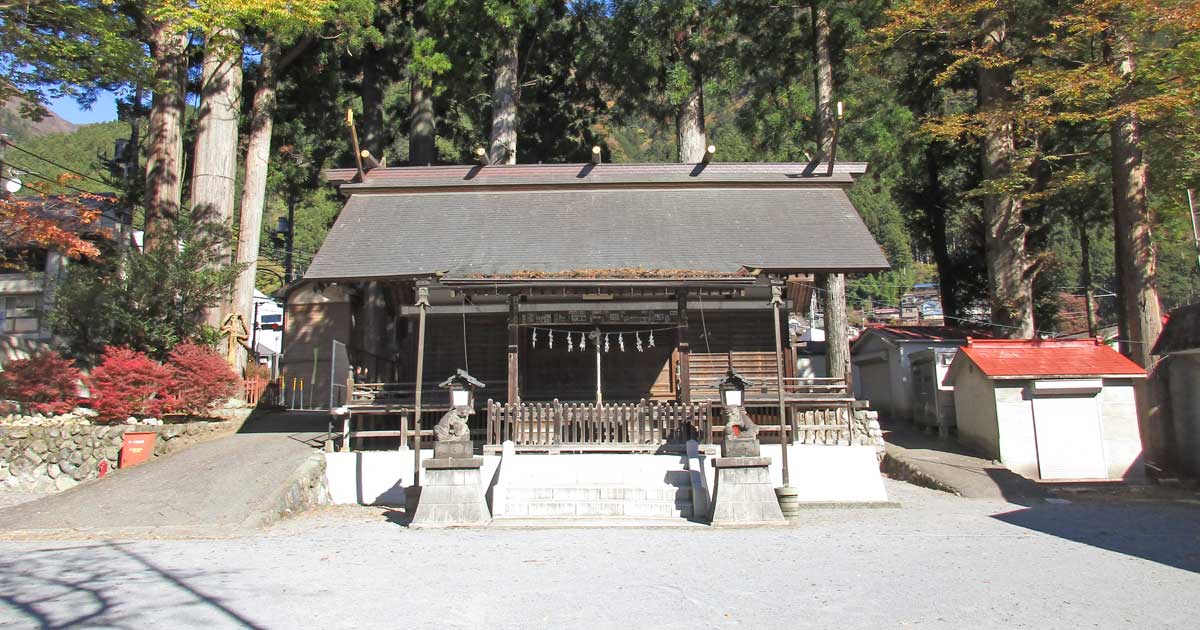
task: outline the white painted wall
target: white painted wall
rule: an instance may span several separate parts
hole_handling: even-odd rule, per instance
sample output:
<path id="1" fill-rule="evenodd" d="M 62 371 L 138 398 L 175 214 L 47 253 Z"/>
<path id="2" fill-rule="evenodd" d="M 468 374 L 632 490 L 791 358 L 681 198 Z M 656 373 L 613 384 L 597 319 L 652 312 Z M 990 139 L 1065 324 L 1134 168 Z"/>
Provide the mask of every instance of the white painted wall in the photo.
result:
<path id="1" fill-rule="evenodd" d="M 1038 455 L 1032 401 L 1027 396 L 1026 389 L 1027 381 L 992 381 L 995 393 L 997 428 L 1000 441 L 1000 460 L 1009 469 L 1024 476 L 1036 479 L 1039 475 Z"/>
<path id="2" fill-rule="evenodd" d="M 333 504 L 387 505 L 402 506 L 406 504 L 405 490 L 413 484 L 413 455 L 410 449 L 393 451 L 337 452 L 324 454 L 326 459 L 326 477 Z M 493 480 L 500 463 L 500 456 L 485 455 L 481 475 L 483 487 L 485 492 Z M 433 457 L 432 449 L 422 449 L 422 460 Z"/>
<path id="3" fill-rule="evenodd" d="M 1133 382 L 1128 379 L 1106 379 L 1100 396 L 1102 433 L 1109 478 L 1131 481 L 1139 481 L 1145 478 L 1143 448 L 1139 427 Z"/>
<path id="4" fill-rule="evenodd" d="M 996 399 L 990 383 L 980 372 L 975 365 L 960 357 L 955 360 L 963 363 L 956 368 L 954 387 L 954 394 L 956 414 L 957 436 L 959 442 L 987 457 L 998 460 L 1000 456 L 1000 440 L 996 418 Z"/>
<path id="5" fill-rule="evenodd" d="M 815 445 L 811 444 L 799 445 L 793 444 L 788 447 L 789 482 L 791 486 L 797 489 L 800 503 L 857 503 L 886 502 L 887 498 L 874 446 Z M 781 447 L 777 444 L 763 444 L 761 448 L 761 454 L 771 458 L 770 473 L 772 484 L 776 487 L 782 486 L 782 470 Z"/>

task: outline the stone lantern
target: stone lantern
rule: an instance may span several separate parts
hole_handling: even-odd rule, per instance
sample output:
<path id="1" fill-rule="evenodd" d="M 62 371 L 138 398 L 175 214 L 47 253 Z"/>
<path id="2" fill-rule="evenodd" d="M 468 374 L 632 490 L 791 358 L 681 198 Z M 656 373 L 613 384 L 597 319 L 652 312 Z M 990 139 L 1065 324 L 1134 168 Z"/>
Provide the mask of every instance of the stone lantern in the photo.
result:
<path id="1" fill-rule="evenodd" d="M 474 456 L 467 419 L 474 411 L 474 390 L 484 388 L 484 384 L 460 368 L 457 372 L 438 386 L 447 390 L 451 409 L 445 413 L 434 428 L 435 441 L 433 458 L 422 462 L 425 472 L 425 480 L 412 523 L 412 527 L 441 527 L 487 524 L 491 517 L 486 504 L 481 476 L 482 458 Z"/>
<path id="2" fill-rule="evenodd" d="M 474 409 L 474 390 L 486 388 L 484 384 L 462 369 L 458 369 L 455 374 L 439 384 L 439 388 L 447 389 L 449 393 L 450 405 L 453 409 L 466 409 L 473 413 Z"/>

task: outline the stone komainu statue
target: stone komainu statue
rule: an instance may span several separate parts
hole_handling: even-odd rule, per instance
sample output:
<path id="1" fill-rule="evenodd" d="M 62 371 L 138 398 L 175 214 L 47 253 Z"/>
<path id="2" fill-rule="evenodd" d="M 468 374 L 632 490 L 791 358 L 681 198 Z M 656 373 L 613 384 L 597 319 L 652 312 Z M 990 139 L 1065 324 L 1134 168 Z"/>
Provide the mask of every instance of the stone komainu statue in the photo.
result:
<path id="1" fill-rule="evenodd" d="M 434 434 L 438 441 L 443 442 L 469 441 L 471 436 L 467 422 L 468 412 L 463 408 L 453 408 L 444 414 L 434 428 Z"/>
<path id="2" fill-rule="evenodd" d="M 726 438 L 735 437 L 757 439 L 758 427 L 752 420 L 743 407 L 737 406 L 725 409 L 726 421 L 724 428 Z"/>

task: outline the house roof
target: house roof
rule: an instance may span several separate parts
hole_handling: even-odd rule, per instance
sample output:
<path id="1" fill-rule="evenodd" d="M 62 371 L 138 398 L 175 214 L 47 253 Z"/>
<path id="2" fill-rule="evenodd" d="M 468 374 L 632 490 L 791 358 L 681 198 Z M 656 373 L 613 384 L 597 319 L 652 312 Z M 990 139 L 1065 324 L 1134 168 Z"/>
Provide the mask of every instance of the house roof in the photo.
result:
<path id="1" fill-rule="evenodd" d="M 897 325 L 893 326 L 872 326 L 863 330 L 858 340 L 869 334 L 873 334 L 891 340 L 902 342 L 964 342 L 968 337 L 981 338 L 991 338 L 990 334 L 985 327 L 963 326 L 933 326 L 911 325 Z"/>
<path id="2" fill-rule="evenodd" d="M 567 187 L 621 186 L 653 184 L 702 186 L 736 183 L 752 185 L 774 185 L 793 186 L 799 184 L 848 185 L 867 170 L 867 164 L 859 162 L 837 162 L 832 175 L 826 176 L 826 166 L 820 165 L 810 174 L 805 175 L 806 163 L 716 163 L 708 164 L 646 163 L 568 164 L 466 165 L 378 168 L 367 171 L 363 181 L 356 182 L 357 169 L 352 168 L 324 170 L 326 179 L 347 193 L 402 191 L 413 191 L 423 189 L 475 189 L 502 186 Z"/>
<path id="3" fill-rule="evenodd" d="M 620 186 L 579 187 L 574 177 L 562 180 L 563 165 L 507 167 L 527 174 L 479 189 L 468 183 L 453 187 L 424 171 L 466 169 L 462 167 L 377 169 L 368 174 L 369 190 L 344 186 L 352 195 L 305 274 L 305 280 L 381 279 L 440 275 L 446 278 L 502 278 L 589 270 L 591 277 L 607 277 L 602 270 L 677 270 L 688 277 L 727 276 L 750 270 L 789 272 L 865 272 L 888 268 L 887 260 L 840 185 L 830 185 L 828 178 L 791 178 L 785 171 L 797 165 L 757 165 L 763 172 L 740 168 L 738 177 L 772 180 L 775 186 L 746 186 L 741 180 L 705 180 L 702 185 L 662 186 L 659 177 L 677 178 L 695 165 L 652 165 L 621 165 Z M 542 168 L 548 176 L 534 186 L 526 181 Z M 391 182 L 403 181 L 413 186 L 393 189 Z M 619 165 L 600 165 L 590 171 L 615 168 Z M 733 177 L 734 169 L 719 169 Z"/>
<path id="4" fill-rule="evenodd" d="M 1049 339 L 1045 340 L 969 339 L 967 345 L 961 348 L 956 356 L 952 374 L 962 362 L 969 361 L 978 367 L 988 379 L 1049 378 L 1146 377 L 1145 370 L 1132 361 L 1096 339 Z"/>
<path id="5" fill-rule="evenodd" d="M 1159 355 L 1200 350 L 1200 302 L 1172 310 L 1152 350 L 1152 354 Z"/>
<path id="6" fill-rule="evenodd" d="M 84 236 L 111 237 L 113 232 L 118 226 L 117 217 L 123 210 L 115 193 L 90 193 L 84 194 L 37 196 L 28 195 L 13 197 L 11 201 L 21 206 L 33 216 L 54 221 L 63 229 Z M 84 222 L 80 212 L 81 208 L 101 213 L 92 221 Z M 3 243 L 10 246 L 19 246 L 25 243 Z"/>

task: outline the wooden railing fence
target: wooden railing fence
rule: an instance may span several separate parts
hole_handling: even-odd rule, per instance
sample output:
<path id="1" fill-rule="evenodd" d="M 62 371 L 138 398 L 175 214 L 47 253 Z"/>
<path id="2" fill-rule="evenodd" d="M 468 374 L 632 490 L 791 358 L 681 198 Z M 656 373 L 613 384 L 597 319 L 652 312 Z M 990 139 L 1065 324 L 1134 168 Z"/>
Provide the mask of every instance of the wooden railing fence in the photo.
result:
<path id="1" fill-rule="evenodd" d="M 696 439 L 711 429 L 711 408 L 709 403 L 659 403 L 642 400 L 637 403 L 611 403 L 603 404 L 553 401 L 549 402 L 497 403 L 490 399 L 487 404 L 486 443 L 495 445 L 511 440 L 516 446 L 595 445 L 630 445 L 653 446 L 671 443 L 683 443 L 690 439 Z"/>

